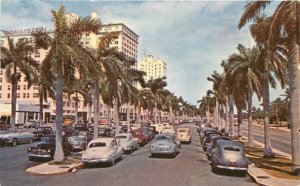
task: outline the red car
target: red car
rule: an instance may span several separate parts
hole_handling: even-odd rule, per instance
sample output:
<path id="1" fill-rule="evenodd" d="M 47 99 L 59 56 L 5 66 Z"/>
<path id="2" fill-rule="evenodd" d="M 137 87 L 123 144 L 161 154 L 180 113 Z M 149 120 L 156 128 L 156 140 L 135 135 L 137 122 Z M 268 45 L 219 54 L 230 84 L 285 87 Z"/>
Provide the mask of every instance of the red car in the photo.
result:
<path id="1" fill-rule="evenodd" d="M 180 121 L 178 120 L 174 120 L 173 123 L 175 125 L 179 125 L 180 123 Z"/>
<path id="2" fill-rule="evenodd" d="M 137 129 L 138 130 L 134 130 L 130 131 L 130 132 L 134 138 L 138 138 L 138 142 L 140 146 L 147 144 L 148 140 L 148 138 L 145 134 L 143 130 Z"/>

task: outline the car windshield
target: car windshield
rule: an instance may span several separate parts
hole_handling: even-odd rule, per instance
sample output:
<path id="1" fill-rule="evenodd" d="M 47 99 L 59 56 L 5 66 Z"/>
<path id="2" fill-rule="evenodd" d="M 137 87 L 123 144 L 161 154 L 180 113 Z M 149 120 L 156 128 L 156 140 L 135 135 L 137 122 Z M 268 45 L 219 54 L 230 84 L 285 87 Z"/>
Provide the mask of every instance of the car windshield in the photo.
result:
<path id="1" fill-rule="evenodd" d="M 188 132 L 185 130 L 180 130 L 177 132 Z"/>
<path id="2" fill-rule="evenodd" d="M 42 137 L 41 140 L 41 142 L 48 143 L 55 143 L 55 138 L 53 137 Z"/>
<path id="3" fill-rule="evenodd" d="M 128 137 L 124 136 L 117 136 L 114 138 L 119 139 L 126 139 Z"/>
<path id="4" fill-rule="evenodd" d="M 89 148 L 98 147 L 106 147 L 106 143 L 102 142 L 96 142 L 91 144 L 90 144 Z"/>
<path id="5" fill-rule="evenodd" d="M 166 136 L 157 136 L 156 135 L 155 140 L 159 140 L 168 141 L 170 140 L 170 138 Z"/>
<path id="6" fill-rule="evenodd" d="M 86 137 L 86 133 L 82 132 L 75 132 L 75 134 L 74 132 L 72 136 L 82 137 Z"/>
<path id="7" fill-rule="evenodd" d="M 227 151 L 232 151 L 237 152 L 241 151 L 241 149 L 237 147 L 231 146 L 228 146 L 224 147 L 224 150 Z"/>

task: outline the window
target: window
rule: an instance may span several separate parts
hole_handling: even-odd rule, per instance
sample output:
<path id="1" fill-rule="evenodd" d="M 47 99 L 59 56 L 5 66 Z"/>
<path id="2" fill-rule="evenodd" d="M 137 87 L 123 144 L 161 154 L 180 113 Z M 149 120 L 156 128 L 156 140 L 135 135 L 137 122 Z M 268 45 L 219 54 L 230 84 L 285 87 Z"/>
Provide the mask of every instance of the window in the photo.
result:
<path id="1" fill-rule="evenodd" d="M 89 45 L 89 42 L 87 41 L 86 40 L 85 45 Z"/>
<path id="2" fill-rule="evenodd" d="M 0 78 L 0 82 L 2 82 L 2 78 Z"/>
<path id="3" fill-rule="evenodd" d="M 0 92 L 2 90 L 2 86 L 0 86 Z"/>
<path id="4" fill-rule="evenodd" d="M 20 93 L 17 93 L 17 98 L 20 98 Z"/>
<path id="5" fill-rule="evenodd" d="M 39 96 L 39 94 L 37 93 L 33 93 L 33 98 L 38 98 Z"/>
<path id="6" fill-rule="evenodd" d="M 0 70 L 0 75 L 3 75 L 3 70 Z"/>
<path id="7" fill-rule="evenodd" d="M 10 93 L 8 93 L 7 96 L 7 98 L 10 98 Z"/>
<path id="8" fill-rule="evenodd" d="M 23 89 L 26 90 L 27 88 L 27 86 L 25 85 L 23 85 Z"/>
<path id="9" fill-rule="evenodd" d="M 38 90 L 40 88 L 38 86 L 34 86 L 33 88 L 34 90 Z"/>
<path id="10" fill-rule="evenodd" d="M 89 33 L 86 33 L 85 36 L 89 36 Z"/>
<path id="11" fill-rule="evenodd" d="M 27 98 L 30 98 L 30 93 L 27 93 Z"/>
<path id="12" fill-rule="evenodd" d="M 115 41 L 115 44 L 118 44 L 118 41 Z"/>
<path id="13" fill-rule="evenodd" d="M 23 98 L 26 98 L 26 93 L 23 93 Z"/>
<path id="14" fill-rule="evenodd" d="M 0 92 L 0 98 L 2 98 L 2 94 Z"/>
<path id="15" fill-rule="evenodd" d="M 17 90 L 20 90 L 20 85 L 18 85 L 17 88 Z"/>
<path id="16" fill-rule="evenodd" d="M 8 85 L 7 89 L 10 90 L 10 85 Z"/>

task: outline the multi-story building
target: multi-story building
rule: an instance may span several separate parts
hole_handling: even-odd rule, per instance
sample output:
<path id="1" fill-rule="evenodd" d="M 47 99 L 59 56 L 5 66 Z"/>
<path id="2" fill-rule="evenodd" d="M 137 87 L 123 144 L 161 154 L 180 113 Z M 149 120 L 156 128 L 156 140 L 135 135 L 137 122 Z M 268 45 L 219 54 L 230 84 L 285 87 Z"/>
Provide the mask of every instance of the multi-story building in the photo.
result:
<path id="1" fill-rule="evenodd" d="M 117 23 L 115 24 L 104 24 L 100 30 L 96 34 L 92 33 L 85 33 L 80 40 L 81 44 L 87 47 L 96 49 L 99 42 L 104 34 L 111 32 L 116 32 L 118 36 L 110 45 L 110 47 L 117 47 L 118 51 L 123 52 L 128 57 L 136 59 L 137 57 L 138 35 L 122 23 Z M 38 86 L 27 87 L 27 83 L 25 78 L 23 75 L 18 83 L 17 94 L 17 111 L 16 122 L 24 122 L 29 120 L 27 119 L 38 119 L 38 113 L 39 97 Z M 1 32 L 0 46 L 8 47 L 7 35 L 8 35 L 15 45 L 19 39 L 25 39 L 33 42 L 33 39 L 30 33 L 42 30 L 45 31 L 45 28 L 32 28 L 28 29 L 23 29 Z M 5 69 L 0 69 L 0 104 L 11 104 L 11 85 L 6 80 L 5 75 Z M 49 120 L 53 116 L 55 115 L 55 101 L 49 98 L 48 103 L 44 103 L 44 118 Z M 75 101 L 64 99 L 64 115 L 75 116 Z M 43 60 L 48 53 L 48 50 L 38 49 L 32 53 L 27 55 L 39 62 Z M 82 98 L 79 104 L 79 119 L 87 120 L 88 109 L 86 103 L 85 105 Z M 69 23 L 75 20 L 80 16 L 74 14 L 69 14 L 66 16 Z M 92 17 L 97 18 L 97 14 L 92 12 Z M 100 115 L 104 115 L 106 111 L 102 109 Z M 0 115 L 5 112 L 0 110 Z M 22 110 L 18 110 L 18 108 L 22 108 Z M 120 109 L 124 111 L 124 108 Z"/>
<path id="2" fill-rule="evenodd" d="M 137 64 L 137 69 L 144 71 L 146 73 L 145 80 L 146 81 L 153 79 L 159 78 L 166 77 L 167 67 L 166 68 L 166 63 L 165 61 L 160 59 L 156 59 L 151 55 L 145 55 Z"/>

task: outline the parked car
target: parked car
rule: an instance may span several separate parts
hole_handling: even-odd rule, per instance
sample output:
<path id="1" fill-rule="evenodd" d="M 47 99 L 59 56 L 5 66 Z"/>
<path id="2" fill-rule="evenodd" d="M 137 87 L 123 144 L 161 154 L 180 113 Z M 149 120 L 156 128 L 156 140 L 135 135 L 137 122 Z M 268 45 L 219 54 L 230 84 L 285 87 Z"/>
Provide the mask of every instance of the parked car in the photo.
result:
<path id="1" fill-rule="evenodd" d="M 32 143 L 33 141 L 33 134 L 29 132 L 21 132 L 21 131 L 17 129 L 18 130 L 8 130 L 4 132 L 6 133 L 0 134 L 0 138 L 2 139 L 4 145 L 5 144 L 9 144 L 14 146 L 18 144 L 19 143 Z"/>
<path id="2" fill-rule="evenodd" d="M 34 146 L 28 147 L 27 152 L 28 158 L 31 162 L 32 161 L 39 159 L 44 159 L 48 160 L 53 159 L 53 155 L 54 157 L 56 143 L 55 142 L 55 135 L 46 135 L 41 138 L 41 142 L 38 143 L 37 146 Z M 72 150 L 72 146 L 69 142 L 67 138 L 63 137 L 62 140 L 62 146 L 64 154 L 65 155 L 69 155 Z"/>
<path id="3" fill-rule="evenodd" d="M 46 126 L 42 126 L 40 127 L 39 127 L 34 131 L 33 132 L 34 137 L 32 138 L 36 141 L 40 141 L 42 136 L 54 134 L 54 132 L 52 128 L 53 127 Z"/>
<path id="4" fill-rule="evenodd" d="M 38 122 L 33 121 L 35 120 L 31 120 L 26 122 L 25 122 L 23 126 L 25 128 L 36 128 L 38 123 Z"/>
<path id="5" fill-rule="evenodd" d="M 62 127 L 62 134 L 64 137 L 68 137 L 72 136 L 72 135 L 74 131 L 73 127 L 71 126 L 73 125 L 65 125 L 63 126 Z"/>
<path id="6" fill-rule="evenodd" d="M 139 129 L 135 130 L 130 131 L 130 132 L 133 136 L 133 137 L 138 139 L 138 142 L 139 146 L 142 146 L 148 143 L 148 137 L 143 133 L 145 132 Z"/>
<path id="7" fill-rule="evenodd" d="M 174 120 L 173 123 L 175 125 L 179 125 L 180 123 L 180 121 L 178 120 Z"/>
<path id="8" fill-rule="evenodd" d="M 165 134 L 169 134 L 174 135 L 175 134 L 175 130 L 173 126 L 169 125 L 167 125 L 163 127 L 162 133 Z"/>
<path id="9" fill-rule="evenodd" d="M 176 156 L 179 152 L 180 146 L 180 142 L 176 140 L 175 139 L 174 135 L 166 134 L 157 134 L 153 140 L 152 141 L 149 148 L 150 148 L 150 152 L 149 157 L 153 157 L 155 155 L 170 155 L 175 158 Z"/>
<path id="10" fill-rule="evenodd" d="M 186 127 L 179 127 L 178 129 L 177 127 L 176 135 L 177 139 L 182 143 L 182 142 L 186 142 L 190 144 L 192 140 L 191 135 L 190 129 Z"/>
<path id="11" fill-rule="evenodd" d="M 210 132 L 212 133 L 207 133 L 202 142 L 202 147 L 203 151 L 207 151 L 207 148 L 208 146 L 211 142 L 212 137 L 215 136 L 222 136 L 220 133 L 216 132 Z"/>
<path id="12" fill-rule="evenodd" d="M 217 130 L 210 128 L 202 128 L 200 131 L 199 136 L 200 134 L 200 141 L 202 144 L 204 137 L 205 137 L 207 133 L 212 132 L 217 132 Z"/>
<path id="13" fill-rule="evenodd" d="M 107 127 L 103 128 L 99 128 L 98 130 L 98 133 L 99 137 L 113 137 L 114 135 L 113 131 L 109 128 L 105 128 Z"/>
<path id="14" fill-rule="evenodd" d="M 121 159 L 122 159 L 124 152 L 123 153 L 124 150 L 122 146 L 117 145 L 116 140 L 113 138 L 99 138 L 93 140 L 89 142 L 87 149 L 83 152 L 81 160 L 84 164 L 84 165 L 88 165 L 98 163 L 111 163 L 112 166 L 115 165 L 116 160 Z"/>
<path id="15" fill-rule="evenodd" d="M 75 124 L 74 129 L 76 131 L 89 131 L 88 126 L 85 124 Z"/>
<path id="16" fill-rule="evenodd" d="M 216 146 L 218 140 L 232 140 L 228 137 L 224 136 L 213 136 L 210 143 L 208 144 L 206 154 L 209 160 L 211 159 L 211 153 L 212 151 Z"/>
<path id="17" fill-rule="evenodd" d="M 87 145 L 93 138 L 93 134 L 91 132 L 85 131 L 76 131 L 71 135 L 73 136 L 68 137 L 68 140 L 72 146 L 72 150 L 75 151 L 80 151 L 85 150 Z"/>
<path id="18" fill-rule="evenodd" d="M 224 169 L 241 171 L 244 173 L 246 173 L 248 169 L 249 160 L 246 158 L 244 149 L 243 145 L 239 142 L 237 141 L 219 140 L 217 143 L 216 147 L 213 151 L 212 149 L 211 161 L 212 171 L 216 171 L 220 169 Z"/>
<path id="19" fill-rule="evenodd" d="M 115 136 L 115 139 L 118 145 L 123 147 L 125 152 L 132 153 L 133 151 L 138 149 L 138 139 L 133 137 L 132 134 L 128 133 L 121 133 L 123 134 L 119 134 Z"/>

